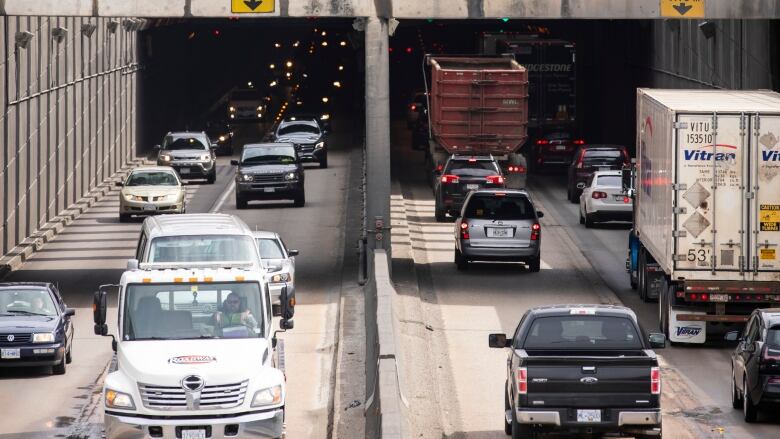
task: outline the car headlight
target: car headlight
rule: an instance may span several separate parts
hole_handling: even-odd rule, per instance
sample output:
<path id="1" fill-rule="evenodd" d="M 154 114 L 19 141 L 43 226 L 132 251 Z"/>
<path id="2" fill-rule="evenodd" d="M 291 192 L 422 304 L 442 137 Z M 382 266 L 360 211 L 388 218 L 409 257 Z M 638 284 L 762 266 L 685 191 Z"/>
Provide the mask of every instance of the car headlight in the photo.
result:
<path id="1" fill-rule="evenodd" d="M 239 178 L 240 181 L 249 182 L 253 181 L 253 176 L 250 174 L 241 174 L 240 173 Z"/>
<path id="2" fill-rule="evenodd" d="M 297 174 L 294 172 L 290 172 L 286 174 L 285 173 L 284 179 L 290 181 L 288 180 L 293 180 L 297 179 Z"/>
<path id="3" fill-rule="evenodd" d="M 328 114 L 323 114 L 322 116 L 321 114 L 320 120 L 328 120 L 330 119 L 330 115 Z"/>
<path id="4" fill-rule="evenodd" d="M 144 198 L 144 197 L 136 195 L 130 194 L 125 194 L 125 199 L 128 201 L 145 201 Z"/>
<path id="5" fill-rule="evenodd" d="M 203 154 L 198 158 L 202 161 L 210 161 L 211 159 L 211 155 L 209 154 Z"/>
<path id="6" fill-rule="evenodd" d="M 235 115 L 234 114 L 230 114 L 230 118 L 233 119 L 235 119 Z"/>
<path id="7" fill-rule="evenodd" d="M 32 339 L 33 343 L 53 343 L 55 340 L 54 334 L 52 333 L 34 333 Z"/>
<path id="8" fill-rule="evenodd" d="M 171 155 L 165 154 L 161 155 L 159 157 L 161 161 L 165 161 L 166 162 L 171 161 L 172 158 Z"/>
<path id="9" fill-rule="evenodd" d="M 282 385 L 277 385 L 272 387 L 265 389 L 260 390 L 256 392 L 253 398 L 251 406 L 256 407 L 280 404 L 282 401 Z"/>
<path id="10" fill-rule="evenodd" d="M 230 106 L 229 109 L 230 112 L 235 112 L 236 110 L 237 109 L 233 106 Z"/>
<path id="11" fill-rule="evenodd" d="M 271 282 L 277 283 L 282 282 L 288 282 L 292 279 L 289 273 L 277 273 L 279 274 L 274 274 L 271 278 Z"/>
<path id="12" fill-rule="evenodd" d="M 105 394 L 105 403 L 106 407 L 111 408 L 135 409 L 134 403 L 131 396 L 125 393 L 115 391 L 110 389 L 106 389 Z"/>
<path id="13" fill-rule="evenodd" d="M 315 148 L 320 149 L 325 147 L 325 142 L 323 141 L 319 142 L 315 145 Z"/>
<path id="14" fill-rule="evenodd" d="M 261 105 L 262 106 L 258 106 L 256 110 L 259 112 L 261 112 L 263 110 L 263 106 Z"/>
<path id="15" fill-rule="evenodd" d="M 222 136 L 218 136 L 220 137 L 218 138 L 220 142 L 225 142 L 227 140 L 227 136 L 225 135 L 220 135 Z"/>

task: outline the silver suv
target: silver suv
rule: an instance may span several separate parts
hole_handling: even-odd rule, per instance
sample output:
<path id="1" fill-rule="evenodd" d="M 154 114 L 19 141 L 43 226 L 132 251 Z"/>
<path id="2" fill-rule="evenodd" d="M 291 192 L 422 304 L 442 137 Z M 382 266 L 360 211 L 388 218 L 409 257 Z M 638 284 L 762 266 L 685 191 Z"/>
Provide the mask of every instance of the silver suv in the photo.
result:
<path id="1" fill-rule="evenodd" d="M 536 210 L 530 197 L 525 190 L 496 189 L 471 191 L 466 198 L 460 216 L 455 223 L 455 260 L 458 270 L 466 270 L 470 261 L 512 261 L 525 263 L 531 272 L 538 272 L 540 268 L 541 228 L 539 218 L 543 217 L 543 213 Z"/>
<path id="2" fill-rule="evenodd" d="M 157 166 L 170 166 L 176 170 L 181 179 L 206 179 L 209 184 L 213 184 L 216 180 L 216 156 L 215 151 L 218 145 L 212 144 L 205 132 L 169 132 L 161 145 L 154 145 L 158 152 Z"/>

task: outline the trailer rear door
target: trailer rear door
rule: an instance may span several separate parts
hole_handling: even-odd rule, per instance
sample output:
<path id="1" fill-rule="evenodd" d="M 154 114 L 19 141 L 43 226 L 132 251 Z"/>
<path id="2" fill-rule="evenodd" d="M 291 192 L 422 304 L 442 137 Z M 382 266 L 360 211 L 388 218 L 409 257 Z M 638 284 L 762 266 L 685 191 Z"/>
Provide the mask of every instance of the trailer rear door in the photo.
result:
<path id="1" fill-rule="evenodd" d="M 780 267 L 780 250 L 778 246 L 780 242 L 780 137 L 780 115 L 752 115 L 751 120 L 751 141 L 753 145 L 751 157 L 751 175 L 753 179 L 751 186 L 750 226 L 752 230 L 751 237 L 749 270 L 755 272 L 778 271 Z"/>

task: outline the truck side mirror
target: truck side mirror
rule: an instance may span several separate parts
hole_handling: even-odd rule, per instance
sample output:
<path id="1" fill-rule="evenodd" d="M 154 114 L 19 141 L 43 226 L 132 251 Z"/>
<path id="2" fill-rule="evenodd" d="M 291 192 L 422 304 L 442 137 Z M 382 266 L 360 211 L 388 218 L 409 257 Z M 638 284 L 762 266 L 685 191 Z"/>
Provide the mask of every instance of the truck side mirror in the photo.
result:
<path id="1" fill-rule="evenodd" d="M 489 334 L 489 347 L 494 348 L 503 348 L 511 346 L 511 339 L 507 339 L 507 336 L 504 334 Z"/>
<path id="2" fill-rule="evenodd" d="M 101 289 L 94 293 L 93 305 L 94 334 L 104 336 L 108 334 L 108 328 L 106 324 L 107 301 L 106 292 Z"/>
<path id="3" fill-rule="evenodd" d="M 127 259 L 126 269 L 129 271 L 133 270 L 137 270 L 139 267 L 139 263 L 138 259 L 131 258 L 133 259 Z"/>
<path id="4" fill-rule="evenodd" d="M 651 348 L 656 349 L 660 349 L 665 348 L 666 343 L 666 339 L 664 333 L 651 333 L 648 337 L 649 343 Z"/>
<path id="5" fill-rule="evenodd" d="M 282 319 L 280 322 L 280 328 L 284 330 L 290 330 L 294 328 L 294 321 L 291 319 Z"/>
<path id="6" fill-rule="evenodd" d="M 292 329 L 291 325 L 290 328 L 284 328 L 285 321 L 289 321 L 289 324 L 292 325 L 292 320 L 294 313 L 294 309 L 296 301 L 294 295 L 288 295 L 288 291 L 287 286 L 284 286 L 280 294 L 280 298 L 281 314 L 282 320 L 280 324 L 283 329 Z"/>

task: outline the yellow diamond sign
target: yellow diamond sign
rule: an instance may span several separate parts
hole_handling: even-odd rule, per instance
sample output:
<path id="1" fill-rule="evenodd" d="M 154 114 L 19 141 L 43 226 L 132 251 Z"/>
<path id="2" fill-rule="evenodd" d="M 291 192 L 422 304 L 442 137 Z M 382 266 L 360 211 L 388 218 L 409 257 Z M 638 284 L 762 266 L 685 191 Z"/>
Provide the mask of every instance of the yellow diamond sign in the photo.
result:
<path id="1" fill-rule="evenodd" d="M 236 14 L 247 13 L 271 13 L 275 12 L 275 0 L 231 0 L 231 12 Z"/>
<path id="2" fill-rule="evenodd" d="M 661 16 L 668 18 L 705 18 L 705 0 L 660 0 L 660 8 Z"/>

